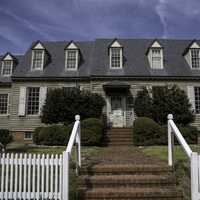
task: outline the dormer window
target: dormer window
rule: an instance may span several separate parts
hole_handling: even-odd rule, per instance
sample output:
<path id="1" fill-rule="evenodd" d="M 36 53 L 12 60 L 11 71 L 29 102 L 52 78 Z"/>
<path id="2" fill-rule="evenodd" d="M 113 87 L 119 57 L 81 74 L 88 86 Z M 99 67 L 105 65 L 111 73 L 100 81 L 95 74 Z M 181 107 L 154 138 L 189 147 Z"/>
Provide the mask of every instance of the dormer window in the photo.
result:
<path id="1" fill-rule="evenodd" d="M 2 75 L 5 76 L 11 76 L 12 75 L 13 61 L 11 60 L 6 60 L 2 61 Z"/>
<path id="2" fill-rule="evenodd" d="M 32 63 L 32 70 L 41 70 L 43 69 L 44 57 L 44 50 L 33 50 Z"/>
<path id="3" fill-rule="evenodd" d="M 79 54 L 79 50 L 77 46 L 72 42 L 71 41 L 67 47 L 66 46 L 65 53 L 65 66 L 66 70 L 77 70 L 78 68 Z"/>
<path id="4" fill-rule="evenodd" d="M 150 65 L 151 68 L 154 69 L 163 69 L 163 49 L 161 45 L 156 41 L 151 45 L 151 46 L 148 51 L 148 58 Z"/>
<path id="5" fill-rule="evenodd" d="M 153 48 L 151 49 L 152 53 L 152 68 L 155 69 L 162 69 L 162 55 L 161 51 L 163 51 L 159 48 Z"/>
<path id="6" fill-rule="evenodd" d="M 113 69 L 121 69 L 123 66 L 123 51 L 122 47 L 116 39 L 110 46 L 109 52 L 110 56 L 110 68 Z"/>
<path id="7" fill-rule="evenodd" d="M 194 40 L 188 45 L 188 46 L 183 53 L 183 55 L 188 64 L 191 68 L 192 69 L 200 69 L 200 47 L 198 43 Z"/>
<path id="8" fill-rule="evenodd" d="M 2 67 L 1 74 L 4 76 L 11 76 L 12 74 L 14 61 L 13 63 L 13 57 L 9 54 L 5 54 L 7 55 L 3 58 L 2 63 Z"/>
<path id="9" fill-rule="evenodd" d="M 34 71 L 37 70 L 43 70 L 44 66 L 45 53 L 45 49 L 41 43 L 39 41 L 32 49 L 32 65 L 31 69 Z"/>
<path id="10" fill-rule="evenodd" d="M 196 48 L 194 48 L 190 50 L 191 52 L 191 65 L 193 69 L 199 69 L 200 67 L 200 49 Z"/>

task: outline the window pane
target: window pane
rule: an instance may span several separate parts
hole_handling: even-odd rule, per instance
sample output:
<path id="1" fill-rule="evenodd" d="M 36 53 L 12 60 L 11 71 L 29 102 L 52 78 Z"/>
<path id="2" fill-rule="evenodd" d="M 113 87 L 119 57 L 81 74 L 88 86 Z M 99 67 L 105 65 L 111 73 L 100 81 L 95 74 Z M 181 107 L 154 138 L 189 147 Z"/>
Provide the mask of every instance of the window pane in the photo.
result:
<path id="1" fill-rule="evenodd" d="M 122 60 L 121 55 L 121 48 L 111 48 L 111 67 L 114 68 L 120 68 L 121 66 L 121 58 Z"/>
<path id="2" fill-rule="evenodd" d="M 152 68 L 158 69 L 162 68 L 162 64 L 161 66 L 162 60 L 161 53 L 161 49 L 152 49 Z"/>
<path id="3" fill-rule="evenodd" d="M 33 64 L 32 68 L 35 69 L 42 69 L 43 59 L 43 50 L 34 50 L 33 53 Z"/>
<path id="4" fill-rule="evenodd" d="M 32 88 L 28 88 L 27 104 L 27 114 L 34 115 L 34 114 L 38 114 L 39 112 L 39 94 L 40 88 L 38 87 L 30 87 Z"/>
<path id="5" fill-rule="evenodd" d="M 11 75 L 12 73 L 12 62 L 14 61 L 10 60 L 7 60 L 3 61 L 3 67 L 2 74 L 5 75 Z"/>
<path id="6" fill-rule="evenodd" d="M 25 132 L 24 135 L 24 139 L 32 139 L 32 132 Z"/>
<path id="7" fill-rule="evenodd" d="M 200 112 L 200 87 L 194 87 L 195 93 L 195 110 L 198 115 Z"/>
<path id="8" fill-rule="evenodd" d="M 0 114 L 7 114 L 8 108 L 8 94 L 0 94 Z"/>
<path id="9" fill-rule="evenodd" d="M 200 54 L 199 50 L 200 51 L 199 49 L 191 49 L 191 56 L 192 68 L 200 68 L 200 57 L 199 52 Z"/>
<path id="10" fill-rule="evenodd" d="M 66 66 L 67 68 L 74 69 L 76 68 L 78 60 L 77 62 L 77 52 L 78 54 L 77 50 L 67 50 L 66 55 L 67 58 L 66 63 L 67 63 Z"/>

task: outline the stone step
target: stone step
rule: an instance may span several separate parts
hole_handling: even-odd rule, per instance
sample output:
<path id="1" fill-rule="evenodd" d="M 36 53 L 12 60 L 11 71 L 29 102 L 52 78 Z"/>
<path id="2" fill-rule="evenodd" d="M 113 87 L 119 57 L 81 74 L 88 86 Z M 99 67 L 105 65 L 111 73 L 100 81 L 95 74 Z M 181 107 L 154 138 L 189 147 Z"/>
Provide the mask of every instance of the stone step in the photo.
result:
<path id="1" fill-rule="evenodd" d="M 167 186 L 175 186 L 176 184 L 174 177 L 171 175 L 97 175 L 91 176 L 85 175 L 87 176 L 82 176 L 78 179 L 78 183 L 79 187 L 94 188 L 98 188 L 103 187 L 101 188 L 120 187 L 146 187 Z"/>
<path id="2" fill-rule="evenodd" d="M 172 167 L 170 167 L 166 165 L 149 165 L 127 164 L 99 164 L 96 165 L 91 166 L 93 167 L 82 167 L 81 172 L 81 174 L 94 175 L 102 175 L 109 174 L 113 175 L 120 174 L 124 175 L 142 174 L 161 175 L 165 175 L 172 172 Z"/>
<path id="3" fill-rule="evenodd" d="M 127 133 L 129 134 L 125 133 L 127 134 L 117 134 L 119 133 L 115 134 L 111 133 L 113 134 L 107 134 L 104 136 L 109 137 L 132 137 L 134 135 Z"/>
<path id="4" fill-rule="evenodd" d="M 99 199 L 108 200 L 106 199 L 113 200 L 117 199 L 122 200 L 123 199 L 146 200 L 144 199 L 152 200 L 154 199 L 159 200 L 163 199 L 164 200 L 182 200 L 182 193 L 178 190 L 175 189 L 175 187 L 159 188 L 158 187 L 152 188 L 140 188 L 132 187 L 134 188 L 129 187 L 125 188 L 124 187 L 120 187 L 118 188 L 99 188 L 83 190 L 79 190 L 79 199 L 86 199 L 95 200 Z"/>

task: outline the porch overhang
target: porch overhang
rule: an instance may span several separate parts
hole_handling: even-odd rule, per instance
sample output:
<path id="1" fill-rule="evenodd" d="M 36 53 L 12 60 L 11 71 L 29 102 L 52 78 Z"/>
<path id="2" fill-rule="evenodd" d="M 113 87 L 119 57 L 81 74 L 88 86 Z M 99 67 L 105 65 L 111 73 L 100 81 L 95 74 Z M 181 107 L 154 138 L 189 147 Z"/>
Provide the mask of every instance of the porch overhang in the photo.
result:
<path id="1" fill-rule="evenodd" d="M 117 81 L 113 81 L 108 83 L 107 83 L 103 85 L 103 87 L 106 92 L 111 91 L 117 91 L 121 92 L 119 91 L 127 92 L 129 90 L 130 86 L 130 85 L 124 82 Z"/>

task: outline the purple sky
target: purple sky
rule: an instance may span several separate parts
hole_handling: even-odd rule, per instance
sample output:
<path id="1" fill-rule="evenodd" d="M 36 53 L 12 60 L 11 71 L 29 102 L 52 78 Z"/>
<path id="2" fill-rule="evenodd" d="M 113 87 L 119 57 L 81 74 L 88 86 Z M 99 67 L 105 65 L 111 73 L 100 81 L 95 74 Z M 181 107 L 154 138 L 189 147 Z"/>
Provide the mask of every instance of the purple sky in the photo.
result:
<path id="1" fill-rule="evenodd" d="M 34 40 L 51 40 L 55 41 L 62 40 L 92 40 L 96 38 L 113 38 L 117 37 L 126 38 L 185 38 L 190 39 L 199 38 L 200 30 L 200 0 L 142 0 L 0 0 L 0 54 L 9 51 L 13 53 L 24 53 Z"/>

